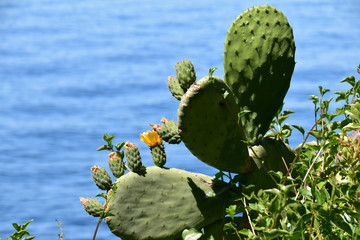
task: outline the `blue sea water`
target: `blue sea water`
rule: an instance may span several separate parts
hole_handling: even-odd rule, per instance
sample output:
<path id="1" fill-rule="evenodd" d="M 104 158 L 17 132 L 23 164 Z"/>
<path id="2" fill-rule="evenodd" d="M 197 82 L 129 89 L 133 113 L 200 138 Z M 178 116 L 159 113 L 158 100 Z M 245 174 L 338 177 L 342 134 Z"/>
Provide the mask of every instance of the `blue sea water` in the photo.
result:
<path id="1" fill-rule="evenodd" d="M 153 1 L 137 0 L 106 1 L 94 0 L 80 1 L 60 0 L 0 0 L 0 227 L 0 237 L 6 237 L 12 233 L 12 222 L 23 223 L 31 218 L 35 220 L 29 227 L 30 232 L 39 239 L 56 239 L 60 231 L 56 221 L 61 221 L 67 240 L 91 239 L 97 220 L 84 212 L 78 197 L 92 197 L 100 192 L 92 181 L 90 167 L 94 165 L 107 166 L 107 153 L 94 151 L 103 144 L 102 133 L 117 134 L 116 141 L 129 141 L 139 144 L 145 165 L 152 165 L 149 150 L 138 138 L 138 134 L 149 129 L 148 123 L 159 123 L 161 116 L 176 120 L 178 103 L 166 89 L 167 76 L 174 75 L 174 63 L 187 58 L 193 61 L 199 77 L 206 76 L 210 67 L 218 67 L 214 75 L 223 76 L 222 64 L 223 44 L 228 26 L 238 14 L 250 7 L 262 4 L 271 4 L 283 11 L 293 27 L 297 47 L 296 66 L 291 86 L 287 96 L 285 108 L 297 111 L 289 120 L 292 124 L 304 125 L 308 129 L 313 124 L 312 105 L 308 95 L 317 94 L 318 84 L 337 91 L 346 88 L 338 82 L 346 76 L 356 74 L 355 68 L 360 62 L 360 6 L 357 0 L 234 1 L 196 0 L 182 2 L 158 0 Z M 194 159 L 184 146 L 167 146 L 168 166 L 213 175 L 217 171 Z M 116 239 L 103 223 L 98 234 L 98 240 Z M 295 137 L 294 144 L 302 140 Z"/>

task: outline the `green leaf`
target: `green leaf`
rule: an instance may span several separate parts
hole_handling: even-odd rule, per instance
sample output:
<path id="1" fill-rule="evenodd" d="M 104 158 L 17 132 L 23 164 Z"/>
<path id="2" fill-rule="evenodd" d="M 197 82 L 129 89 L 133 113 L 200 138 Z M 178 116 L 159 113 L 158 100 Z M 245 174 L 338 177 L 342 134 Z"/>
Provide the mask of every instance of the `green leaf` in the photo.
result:
<path id="1" fill-rule="evenodd" d="M 115 146 L 115 147 L 117 150 L 118 151 L 122 150 L 121 149 L 125 144 L 125 142 L 120 142 L 122 143 L 117 143 Z"/>
<path id="2" fill-rule="evenodd" d="M 105 199 L 107 199 L 107 194 L 103 193 L 99 193 L 101 194 L 98 194 L 94 197 L 101 197 Z"/>
<path id="3" fill-rule="evenodd" d="M 197 230 L 193 228 L 189 229 L 185 229 L 182 233 L 182 239 L 185 240 L 198 240 L 203 234 Z"/>
<path id="4" fill-rule="evenodd" d="M 349 76 L 340 81 L 341 83 L 345 82 L 349 83 L 353 88 L 355 85 L 355 83 L 356 81 L 354 76 Z"/>
<path id="5" fill-rule="evenodd" d="M 249 229 L 243 229 L 237 232 L 239 233 L 246 236 L 251 236 L 252 234 L 251 230 Z"/>
<path id="6" fill-rule="evenodd" d="M 12 223 L 13 227 L 18 231 L 22 230 L 21 229 L 20 225 L 19 225 L 16 223 Z"/>
<path id="7" fill-rule="evenodd" d="M 226 209 L 226 213 L 233 219 L 237 212 L 236 213 L 237 207 L 236 205 L 231 205 Z"/>
<path id="8" fill-rule="evenodd" d="M 277 229 L 274 229 L 264 232 L 264 234 L 267 238 L 268 239 L 272 239 L 280 237 L 284 237 L 290 234 L 289 233 L 289 232 L 285 230 Z"/>
<path id="9" fill-rule="evenodd" d="M 31 237 L 27 237 L 22 240 L 30 240 L 35 238 L 35 236 L 29 236 Z"/>
<path id="10" fill-rule="evenodd" d="M 103 216 L 103 218 L 104 218 L 112 216 L 116 216 L 110 212 L 105 212 Z"/>
<path id="11" fill-rule="evenodd" d="M 238 117 L 241 118 L 245 115 L 251 112 L 250 110 L 242 110 L 242 111 L 238 113 Z"/>
<path id="12" fill-rule="evenodd" d="M 302 133 L 303 137 L 305 135 L 305 131 L 303 127 L 298 125 L 290 125 Z"/>
<path id="13" fill-rule="evenodd" d="M 110 145 L 111 145 L 113 140 L 116 136 L 114 135 L 110 135 L 106 133 L 103 135 L 103 140 L 105 141 Z"/>
<path id="14" fill-rule="evenodd" d="M 110 146 L 108 145 L 102 145 L 97 149 L 95 150 L 97 151 L 108 150 L 112 150 Z"/>

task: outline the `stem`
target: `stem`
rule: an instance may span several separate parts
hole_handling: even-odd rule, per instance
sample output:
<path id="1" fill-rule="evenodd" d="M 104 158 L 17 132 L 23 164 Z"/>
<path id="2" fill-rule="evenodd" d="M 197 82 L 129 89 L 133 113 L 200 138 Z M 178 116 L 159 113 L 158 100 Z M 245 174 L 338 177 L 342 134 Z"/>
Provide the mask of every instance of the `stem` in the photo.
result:
<path id="1" fill-rule="evenodd" d="M 94 232 L 92 240 L 96 240 L 96 236 L 100 225 L 102 221 L 104 218 L 105 212 L 107 208 L 109 200 L 110 199 L 106 199 L 104 206 L 104 208 L 100 217 L 98 221 L 95 229 Z"/>
<path id="2" fill-rule="evenodd" d="M 255 231 L 253 227 L 249 213 L 247 209 L 246 208 L 247 207 L 245 197 L 243 197 L 243 202 L 245 207 L 245 210 L 249 223 L 250 226 L 253 234 L 255 235 Z"/>
<path id="3" fill-rule="evenodd" d="M 317 159 L 317 157 L 318 159 L 321 153 L 322 153 L 323 147 L 319 150 L 319 151 L 315 158 L 311 164 L 305 175 L 304 179 L 303 179 L 301 184 L 300 187 L 301 189 L 301 187 L 305 182 L 305 181 L 307 178 L 313 166 Z M 294 200 L 297 200 L 297 198 L 300 192 L 297 192 L 297 193 Z"/>
<path id="4" fill-rule="evenodd" d="M 305 144 L 307 140 L 310 135 L 310 131 L 317 127 L 317 125 L 320 120 L 319 118 L 319 120 L 315 122 L 315 123 L 309 131 L 305 138 L 304 139 L 299 149 L 298 150 L 296 155 L 294 159 L 290 165 L 289 169 L 283 181 L 283 184 L 285 184 L 287 178 L 290 174 L 295 163 L 299 158 L 300 157 L 300 153 Z"/>

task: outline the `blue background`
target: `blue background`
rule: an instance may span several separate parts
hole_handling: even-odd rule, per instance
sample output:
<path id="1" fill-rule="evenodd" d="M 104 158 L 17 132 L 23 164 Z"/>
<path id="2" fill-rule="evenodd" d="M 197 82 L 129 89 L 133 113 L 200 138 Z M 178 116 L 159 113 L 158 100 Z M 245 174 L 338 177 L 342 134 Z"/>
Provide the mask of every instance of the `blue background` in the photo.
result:
<path id="1" fill-rule="evenodd" d="M 90 167 L 94 165 L 107 166 L 107 153 L 94 151 L 103 144 L 102 133 L 117 134 L 117 141 L 129 141 L 139 144 L 145 165 L 152 165 L 148 147 L 139 140 L 138 134 L 150 129 L 148 123 L 159 123 L 161 116 L 176 120 L 178 103 L 167 90 L 167 77 L 174 74 L 174 63 L 187 58 L 193 61 L 199 78 L 207 75 L 209 67 L 217 67 L 216 76 L 223 76 L 222 60 L 224 39 L 229 25 L 238 14 L 250 7 L 262 4 L 271 4 L 283 11 L 293 27 L 297 47 L 295 71 L 284 109 L 296 110 L 289 122 L 310 128 L 313 123 L 312 102 L 307 100 L 311 94 L 316 94 L 319 84 L 337 91 L 346 88 L 338 82 L 348 75 L 356 75 L 355 69 L 360 62 L 360 5 L 357 0 L 331 0 L 253 1 L 217 0 L 168 1 L 122 0 L 117 1 L 95 0 L 80 1 L 60 0 L 0 0 L 0 227 L 0 237 L 6 237 L 13 233 L 11 222 L 23 223 L 30 219 L 36 219 L 29 227 L 30 232 L 39 239 L 56 239 L 60 232 L 55 219 L 62 222 L 66 239 L 91 239 L 97 220 L 85 213 L 78 197 L 92 197 L 100 192 L 92 181 Z M 167 166 L 213 175 L 217 171 L 196 160 L 183 145 L 167 145 L 168 161 Z M 104 223 L 100 228 L 97 239 L 116 239 Z M 295 135 L 292 145 L 295 146 L 302 140 Z"/>

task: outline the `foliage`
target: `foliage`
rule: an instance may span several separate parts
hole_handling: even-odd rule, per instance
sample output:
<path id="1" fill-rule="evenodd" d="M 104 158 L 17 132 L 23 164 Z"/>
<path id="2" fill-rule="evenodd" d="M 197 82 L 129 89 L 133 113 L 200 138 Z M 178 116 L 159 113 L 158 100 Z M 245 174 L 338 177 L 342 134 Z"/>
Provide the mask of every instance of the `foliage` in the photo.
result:
<path id="1" fill-rule="evenodd" d="M 358 239 L 360 235 L 360 187 L 359 183 L 360 175 L 360 126 L 359 111 L 360 81 L 356 81 L 353 75 L 341 81 L 350 84 L 348 91 L 336 92 L 335 101 L 343 104 L 333 112 L 330 111 L 334 98 L 325 99 L 325 94 L 331 91 L 319 86 L 319 95 L 313 95 L 309 98 L 314 104 L 315 125 L 306 133 L 303 127 L 295 125 L 283 124 L 286 119 L 293 111 L 284 111 L 276 117 L 272 124 L 273 129 L 272 135 L 289 142 L 293 129 L 298 130 L 303 136 L 304 140 L 302 144 L 296 148 L 297 155 L 287 174 L 269 172 L 276 178 L 278 183 L 276 188 L 261 190 L 254 192 L 248 187 L 242 186 L 243 192 L 237 196 L 236 203 L 228 207 L 227 212 L 232 220 L 225 225 L 224 231 L 238 239 Z M 237 214 L 242 212 L 248 219 L 249 227 L 240 229 L 236 222 Z M 238 184 L 235 177 L 229 181 L 234 184 Z M 360 74 L 360 64 L 357 70 Z M 312 142 L 307 140 L 313 138 Z"/>
<path id="2" fill-rule="evenodd" d="M 27 226 L 34 220 L 30 220 L 25 223 L 21 225 L 20 225 L 16 223 L 12 223 L 12 224 L 16 231 L 8 238 L 4 239 L 0 238 L 0 240 L 30 240 L 35 238 L 35 236 L 30 236 L 30 234 L 28 231 Z"/>

